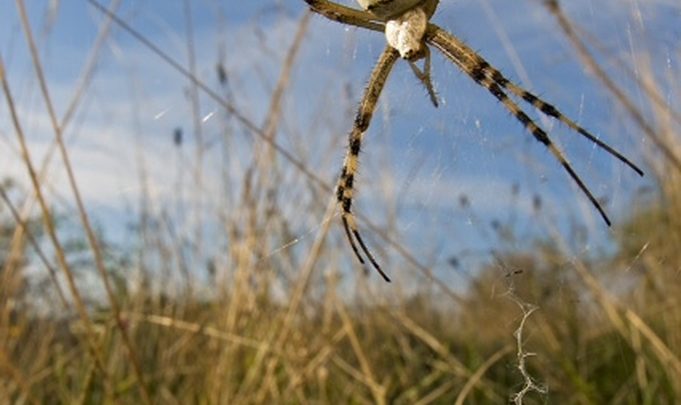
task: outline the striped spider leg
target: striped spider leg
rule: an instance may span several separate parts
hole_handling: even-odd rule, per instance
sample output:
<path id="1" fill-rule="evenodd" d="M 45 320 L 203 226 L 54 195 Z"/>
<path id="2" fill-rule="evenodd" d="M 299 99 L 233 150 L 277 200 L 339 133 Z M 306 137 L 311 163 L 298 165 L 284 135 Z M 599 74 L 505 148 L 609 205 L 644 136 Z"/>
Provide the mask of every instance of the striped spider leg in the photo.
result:
<path id="1" fill-rule="evenodd" d="M 624 163 L 642 177 L 644 172 L 620 152 L 604 142 L 563 114 L 557 108 L 507 79 L 501 72 L 492 66 L 478 54 L 457 38 L 434 24 L 430 24 L 425 39 L 427 43 L 432 45 L 477 83 L 485 88 L 506 107 L 509 112 L 518 120 L 535 139 L 546 146 L 590 201 L 597 210 L 607 225 L 611 226 L 611 222 L 601 205 L 575 171 L 563 153 L 550 139 L 547 132 L 543 129 L 522 110 L 518 104 L 511 99 L 505 90 L 533 106 L 542 113 L 563 123 L 571 129 Z"/>
<path id="2" fill-rule="evenodd" d="M 519 105 L 511 96 L 528 103 L 545 115 L 557 120 L 628 166 L 642 177 L 643 171 L 622 154 L 573 121 L 553 106 L 511 81 L 458 38 L 429 21 L 440 0 L 357 0 L 366 11 L 357 10 L 325 0 L 305 0 L 313 11 L 337 22 L 376 31 L 385 31 L 388 44 L 373 71 L 359 107 L 349 139 L 349 145 L 337 189 L 337 197 L 342 210 L 341 214 L 348 240 L 359 261 L 364 264 L 363 254 L 386 281 L 390 280 L 377 262 L 360 235 L 355 218 L 351 210 L 355 178 L 362 139 L 368 127 L 379 97 L 391 70 L 399 56 L 408 61 L 417 77 L 426 88 L 433 103 L 437 107 L 437 100 L 430 76 L 430 45 L 437 49 L 450 61 L 478 84 L 488 90 L 524 127 L 536 140 L 543 144 L 558 161 L 599 213 L 609 227 L 611 222 L 601 205 L 575 171 L 563 153 L 551 140 L 548 135 Z M 413 62 L 425 57 L 424 67 L 421 71 Z"/>
<path id="3" fill-rule="evenodd" d="M 365 90 L 356 115 L 353 127 L 349 136 L 349 144 L 336 190 L 338 200 L 342 209 L 341 216 L 348 240 L 356 256 L 361 263 L 365 263 L 358 247 L 359 246 L 373 266 L 388 283 L 390 279 L 384 272 L 363 240 L 357 226 L 356 220 L 351 210 L 354 190 L 354 182 L 358 167 L 358 162 L 362 139 L 369 126 L 379 98 L 387 80 L 388 76 L 399 56 L 398 51 L 388 44 L 381 55 L 373 70 L 368 84 Z"/>

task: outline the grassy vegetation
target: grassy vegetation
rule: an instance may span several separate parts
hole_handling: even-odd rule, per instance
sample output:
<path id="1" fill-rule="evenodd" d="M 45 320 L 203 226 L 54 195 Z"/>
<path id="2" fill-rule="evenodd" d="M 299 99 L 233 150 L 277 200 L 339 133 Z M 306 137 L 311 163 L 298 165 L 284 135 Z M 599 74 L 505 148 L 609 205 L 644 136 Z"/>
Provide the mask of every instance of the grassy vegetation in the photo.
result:
<path id="1" fill-rule="evenodd" d="M 454 291 L 434 276 L 407 293 L 396 287 L 389 296 L 376 293 L 377 277 L 347 274 L 347 262 L 354 259 L 337 227 L 331 186 L 318 178 L 304 153 L 281 153 L 277 137 L 292 67 L 307 32 L 308 17 L 304 17 L 274 87 L 264 125 L 254 125 L 243 111 L 201 82 L 194 81 L 187 94 L 196 104 L 200 92 L 211 91 L 225 111 L 225 132 L 237 126 L 250 135 L 253 157 L 238 184 L 224 184 L 232 193 L 215 212 L 202 212 L 197 223 L 220 223 L 221 255 L 197 263 L 186 258 L 201 257 L 202 231 L 190 243 L 178 237 L 169 214 L 145 199 L 131 233 L 134 248 L 110 246 L 91 223 L 74 180 L 69 191 L 75 207 L 72 212 L 59 212 L 49 201 L 42 173 L 47 163 L 34 160 L 26 144 L 21 115 L 17 113 L 10 78 L 2 74 L 3 117 L 10 117 L 20 150 L 17 156 L 32 174 L 30 186 L 22 187 L 7 181 L 1 185 L 0 224 L 0 403 L 419 403 L 577 403 L 672 404 L 681 401 L 681 170 L 681 118 L 661 103 L 661 88 L 680 85 L 672 77 L 661 83 L 641 60 L 637 76 L 647 111 L 640 111 L 624 92 L 599 71 L 598 64 L 556 2 L 546 2 L 581 61 L 604 86 L 627 119 L 649 138 L 652 148 L 643 152 L 655 187 L 614 230 L 613 249 L 586 257 L 575 253 L 566 238 L 537 214 L 537 224 L 549 235 L 519 249 L 513 242 L 519 231 L 512 224 L 494 223 L 498 244 L 482 268 L 471 270 L 468 289 Z M 384 249 L 397 249 L 402 260 L 392 265 L 398 274 L 428 272 L 428 266 L 413 259 L 390 231 Z M 68 167 L 68 151 L 61 135 L 71 117 L 53 117 L 56 151 Z M 292 222 L 326 218 L 310 237 L 299 239 Z M 203 154 L 199 146 L 191 174 L 201 194 Z M 287 215 L 280 202 L 298 200 L 302 208 L 295 218 Z M 43 83 L 41 62 L 35 53 L 36 83 Z M 67 224 L 85 230 L 76 237 L 62 231 Z M 27 20 L 21 21 L 29 45 L 33 40 Z M 200 134 L 200 115 L 195 109 L 194 133 Z M 218 81 L 224 84 L 224 72 L 218 66 Z M 198 197 L 195 213 L 204 207 Z M 41 101 L 52 104 L 46 91 Z"/>

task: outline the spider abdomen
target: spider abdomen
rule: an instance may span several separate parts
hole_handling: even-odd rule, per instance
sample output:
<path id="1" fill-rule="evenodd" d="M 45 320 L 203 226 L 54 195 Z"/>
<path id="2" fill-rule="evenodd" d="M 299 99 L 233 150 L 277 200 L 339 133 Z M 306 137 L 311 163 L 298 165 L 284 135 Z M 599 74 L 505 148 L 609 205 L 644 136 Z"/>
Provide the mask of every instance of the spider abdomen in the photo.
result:
<path id="1" fill-rule="evenodd" d="M 423 37 L 427 28 L 428 18 L 421 7 L 417 7 L 407 11 L 398 17 L 387 21 L 385 28 L 386 39 L 389 45 L 398 50 L 399 54 L 403 59 L 412 60 L 418 59 L 423 56 Z"/>
<path id="2" fill-rule="evenodd" d="M 413 61 L 424 57 L 424 47 L 423 40 L 429 19 L 437 7 L 439 0 L 356 0 L 366 10 L 380 19 L 386 22 L 385 33 L 388 44 L 397 50 L 402 58 Z"/>

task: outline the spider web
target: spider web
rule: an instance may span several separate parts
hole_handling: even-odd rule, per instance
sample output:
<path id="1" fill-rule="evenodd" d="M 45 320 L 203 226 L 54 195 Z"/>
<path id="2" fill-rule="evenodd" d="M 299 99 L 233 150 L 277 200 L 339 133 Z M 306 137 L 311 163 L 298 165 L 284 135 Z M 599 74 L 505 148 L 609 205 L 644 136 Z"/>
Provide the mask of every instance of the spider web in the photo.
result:
<path id="1" fill-rule="evenodd" d="M 518 249 L 529 240 L 545 237 L 546 223 L 556 224 L 563 233 L 578 223 L 588 235 L 577 250 L 585 252 L 607 239 L 608 231 L 598 220 L 593 209 L 551 158 L 492 97 L 436 54 L 432 74 L 442 102 L 441 108 L 435 109 L 405 63 L 398 63 L 385 90 L 363 148 L 357 200 L 358 211 L 366 215 L 450 283 L 459 284 L 452 262 L 469 269 L 485 261 L 497 243 L 510 241 Z M 149 52 L 138 42 L 117 34 L 100 64 L 101 75 L 90 93 L 97 104 L 104 93 L 120 106 L 132 99 L 140 108 L 134 112 L 121 109 L 86 118 L 87 131 L 103 133 L 96 141 L 90 138 L 73 141 L 87 156 L 102 154 L 125 132 L 133 136 L 117 145 L 118 154 L 99 161 L 83 159 L 91 183 L 90 206 L 102 210 L 103 220 L 116 238 L 125 238 L 125 229 L 116 225 L 134 220 L 130 210 L 143 189 L 174 222 L 179 236 L 191 245 L 192 229 L 200 227 L 209 241 L 222 231 L 220 226 L 193 223 L 202 217 L 195 212 L 216 212 L 222 203 L 237 204 L 251 163 L 252 148 L 267 149 L 213 100 L 200 95 L 199 121 L 203 134 L 203 175 L 207 177 L 198 203 L 195 199 L 196 146 L 191 112 L 186 106 L 190 83 L 178 79 L 175 72 L 163 61 L 149 61 L 149 66 L 139 65 Z M 443 2 L 434 21 L 468 42 L 504 73 L 542 96 L 625 152 L 632 151 L 642 136 L 611 116 L 619 114 L 607 94 L 595 86 L 543 8 L 531 3 L 469 2 Z M 293 154 L 304 158 L 305 167 L 333 186 L 354 112 L 370 69 L 385 43 L 380 34 L 344 27 L 315 17 L 305 39 L 286 90 L 276 141 Z M 294 8 L 254 7 L 196 8 L 196 19 L 204 22 L 196 34 L 197 74 L 256 123 L 264 117 L 283 60 L 298 25 L 298 4 Z M 649 10 L 634 2 L 628 9 L 611 2 L 599 3 L 597 14 L 591 1 L 568 5 L 570 13 L 610 56 L 630 61 L 639 49 L 649 45 Z M 607 209 L 616 220 L 639 180 L 629 175 L 623 167 L 565 129 L 527 109 L 565 149 L 574 166 L 598 197 L 607 198 Z M 275 178 L 283 190 L 277 204 L 291 228 L 291 235 L 267 244 L 260 257 L 269 257 L 297 245 L 321 225 L 321 217 L 300 212 L 299 201 L 309 205 L 323 194 L 304 195 L 309 179 L 279 156 Z M 138 19 L 142 34 L 157 40 L 160 49 L 185 53 L 180 9 L 131 8 L 121 13 Z M 389 263 L 399 263 L 401 257 L 374 233 L 370 242 Z M 101 181 L 131 160 L 140 163 L 132 171 Z M 627 72 L 606 61 L 619 83 L 627 83 Z M 671 39 L 663 35 L 674 30 L 656 30 L 661 47 L 650 52 L 657 55 Z M 222 84 L 214 73 L 217 65 L 226 70 L 228 80 Z M 94 185 L 117 183 L 114 195 Z M 6 56 L 9 64 L 21 57 L 21 47 L 11 46 L 18 54 Z M 179 129 L 185 144 L 179 145 L 170 140 Z M 52 34 L 55 41 L 70 33 L 57 30 Z M 74 49 L 67 49 L 76 61 L 84 58 Z M 146 183 L 124 180 L 146 175 Z M 15 40 L 10 31 L 3 36 L 11 44 Z M 236 39 L 237 47 L 227 46 L 226 39 Z M 18 172 L 6 163 L 6 173 Z M 67 76 L 57 78 L 64 82 L 75 81 Z M 216 243 L 209 251 L 225 248 Z"/>
<path id="2" fill-rule="evenodd" d="M 418 244 L 428 246 L 423 257 L 438 257 L 427 262 L 441 266 L 446 273 L 448 264 L 460 261 L 462 257 L 484 258 L 499 240 L 499 229 L 517 232 L 513 239 L 515 249 L 522 247 L 523 241 L 541 238 L 546 222 L 557 223 L 564 232 L 571 224 L 585 224 L 589 238 L 579 250 L 587 250 L 607 235 L 591 208 L 546 152 L 484 91 L 471 82 L 455 68 L 436 58 L 433 76 L 444 104 L 440 110 L 434 110 L 423 96 L 423 90 L 415 82 L 409 70 L 398 64 L 387 86 L 364 148 L 358 202 L 359 207 L 377 216 L 389 214 L 379 222 L 397 224 L 397 233 L 405 236 L 404 243 L 423 253 Z M 481 9 L 473 4 L 443 5 L 435 22 L 447 21 L 463 39 L 474 38 L 473 46 L 484 50 L 483 54 L 511 77 L 525 76 L 514 72 L 520 68 L 532 73 L 533 85 L 529 89 L 544 95 L 571 116 L 604 134 L 614 132 L 621 136 L 615 142 L 632 134 L 602 119 L 613 115 L 607 95 L 593 90 L 581 67 L 557 35 L 538 35 L 537 31 L 552 34 L 553 26 L 540 20 L 547 17 L 533 5 L 495 5 L 497 15 L 511 16 L 494 29 L 480 30 L 479 22 L 489 20 L 489 9 Z M 628 197 L 618 194 L 628 185 L 620 167 L 606 158 L 592 147 L 550 121 L 539 117 L 529 107 L 528 111 L 550 130 L 554 139 L 564 146 L 575 166 L 598 196 L 611 196 L 609 210 L 618 211 L 617 203 Z M 363 83 L 373 60 L 383 45 L 382 38 L 372 33 L 350 31 L 351 39 L 341 38 L 338 42 L 358 44 L 352 48 L 353 68 L 342 67 L 344 71 L 351 70 L 354 83 Z M 512 43 L 505 43 L 510 36 L 498 37 L 507 32 L 515 32 Z M 532 20 L 536 31 L 527 32 L 527 20 Z M 540 215 L 535 211 L 540 207 L 544 212 Z M 553 90 L 543 94 L 539 89 Z M 361 197 L 370 194 L 369 201 Z"/>

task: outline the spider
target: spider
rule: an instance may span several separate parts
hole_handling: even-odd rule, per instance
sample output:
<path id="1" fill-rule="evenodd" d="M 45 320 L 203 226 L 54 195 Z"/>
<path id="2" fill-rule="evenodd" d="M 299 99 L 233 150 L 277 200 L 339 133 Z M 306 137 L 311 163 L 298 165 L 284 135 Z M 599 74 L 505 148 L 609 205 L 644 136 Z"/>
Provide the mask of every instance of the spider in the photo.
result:
<path id="1" fill-rule="evenodd" d="M 511 113 L 536 140 L 543 144 L 557 160 L 599 213 L 609 227 L 611 222 L 601 205 L 575 171 L 563 153 L 551 140 L 546 131 L 524 112 L 512 96 L 531 105 L 545 115 L 561 122 L 625 164 L 641 176 L 644 172 L 621 153 L 602 141 L 562 113 L 555 107 L 511 81 L 458 38 L 429 21 L 437 8 L 439 0 L 356 0 L 364 10 L 353 9 L 327 0 L 304 0 L 313 11 L 329 19 L 345 24 L 385 33 L 387 44 L 374 67 L 358 108 L 352 129 L 349 135 L 349 143 L 336 190 L 343 225 L 350 245 L 359 262 L 364 266 L 366 257 L 376 271 L 389 283 L 389 278 L 372 254 L 360 234 L 352 208 L 359 154 L 363 137 L 368 128 L 382 90 L 395 63 L 400 57 L 408 62 L 419 81 L 426 87 L 432 103 L 437 107 L 437 97 L 431 81 L 430 70 L 430 46 L 435 48 L 479 85 L 486 89 Z M 414 63 L 424 58 L 422 70 Z"/>

